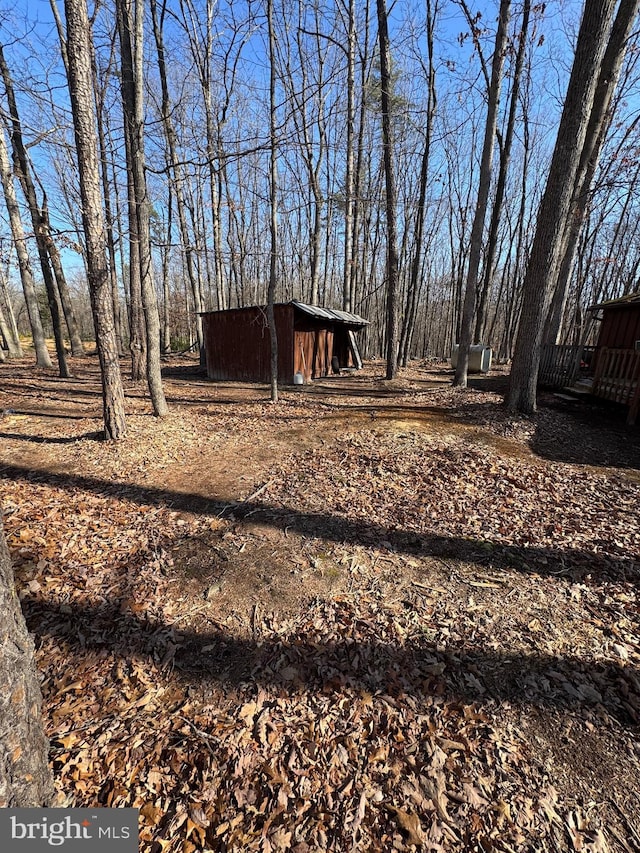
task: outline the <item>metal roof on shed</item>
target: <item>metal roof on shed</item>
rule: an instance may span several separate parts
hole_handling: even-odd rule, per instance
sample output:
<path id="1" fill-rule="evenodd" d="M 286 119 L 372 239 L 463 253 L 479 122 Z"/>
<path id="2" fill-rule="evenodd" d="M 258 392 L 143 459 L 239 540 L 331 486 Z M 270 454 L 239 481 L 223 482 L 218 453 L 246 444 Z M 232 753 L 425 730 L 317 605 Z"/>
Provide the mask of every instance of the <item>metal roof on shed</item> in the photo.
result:
<path id="1" fill-rule="evenodd" d="M 369 321 L 355 314 L 339 310 L 319 307 L 302 303 L 296 300 L 290 302 L 298 309 L 312 317 L 329 320 L 335 322 L 339 322 L 350 325 L 368 325 Z"/>
<path id="2" fill-rule="evenodd" d="M 335 309 L 330 309 L 303 303 L 296 300 L 292 300 L 287 303 L 274 303 L 278 306 L 291 305 L 311 317 L 354 326 L 360 326 L 369 325 L 369 321 L 355 314 Z M 266 306 L 246 306 L 214 311 L 207 311 L 199 312 L 200 316 L 215 315 L 228 315 L 234 312 L 240 313 L 248 311 L 261 310 L 266 310 Z"/>
<path id="3" fill-rule="evenodd" d="M 640 291 L 637 291 L 616 299 L 606 300 L 606 301 L 589 306 L 588 311 L 591 311 L 599 309 L 608 308 L 625 307 L 629 305 L 640 305 Z"/>

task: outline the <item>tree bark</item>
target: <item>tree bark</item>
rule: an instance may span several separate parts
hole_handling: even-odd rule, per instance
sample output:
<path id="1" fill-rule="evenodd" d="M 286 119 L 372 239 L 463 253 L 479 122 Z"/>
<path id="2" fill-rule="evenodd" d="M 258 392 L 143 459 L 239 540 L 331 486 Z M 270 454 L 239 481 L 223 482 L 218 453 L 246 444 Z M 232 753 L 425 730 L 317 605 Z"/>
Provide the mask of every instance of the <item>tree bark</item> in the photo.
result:
<path id="1" fill-rule="evenodd" d="M 347 59 L 347 110 L 345 188 L 345 223 L 344 246 L 343 295 L 343 309 L 348 312 L 355 312 L 354 293 L 354 280 L 352 267 L 353 261 L 353 239 L 355 168 L 355 64 L 356 40 L 355 0 L 348 0 Z"/>
<path id="2" fill-rule="evenodd" d="M 574 214 L 569 218 L 565 231 L 564 251 L 545 331 L 545 342 L 554 344 L 559 342 L 560 331 L 574 265 L 579 236 L 586 214 L 591 187 L 607 132 L 612 120 L 611 103 L 619 79 L 628 41 L 640 9 L 640 0 L 621 0 L 616 15 L 603 59 L 585 141 L 582 152 L 574 192 Z"/>
<path id="3" fill-rule="evenodd" d="M 69 83 L 78 163 L 89 287 L 96 337 L 96 343 L 101 369 L 105 435 L 107 439 L 122 439 L 126 433 L 124 394 L 121 377 L 111 295 L 111 287 L 106 254 L 106 231 L 101 194 L 101 183 L 96 146 L 97 138 L 94 111 L 94 83 L 92 74 L 90 44 L 91 40 L 86 0 L 65 0 L 65 13 L 67 25 L 67 46 Z"/>
<path id="4" fill-rule="evenodd" d="M 508 170 L 516 123 L 516 118 L 529 24 L 531 0 L 525 0 L 523 6 L 522 21 L 518 36 L 519 40 L 513 76 L 506 132 L 500 154 L 500 162 L 487 243 L 483 280 L 478 303 L 474 341 L 480 344 L 486 329 L 488 302 L 494 271 L 494 264 L 497 252 L 498 231 L 506 187 Z"/>
<path id="5" fill-rule="evenodd" d="M 147 379 L 154 415 L 163 417 L 168 411 L 161 378 L 160 335 L 160 324 L 155 286 L 153 282 L 149 217 L 150 211 L 145 171 L 143 102 L 142 93 L 142 27 L 143 17 L 141 0 L 136 0 L 133 21 L 135 28 L 132 34 L 132 11 L 127 0 L 116 1 L 122 60 L 122 75 L 121 80 L 123 108 L 125 120 L 125 133 L 128 137 L 129 166 L 132 182 L 135 221 L 137 225 L 142 306 L 144 312 Z"/>
<path id="6" fill-rule="evenodd" d="M 152 24 L 156 46 L 158 69 L 162 93 L 161 112 L 163 126 L 168 152 L 169 169 L 173 179 L 173 190 L 176 201 L 179 228 L 188 280 L 193 298 L 196 312 L 196 331 L 200 353 L 204 353 L 204 339 L 201 313 L 203 309 L 201 294 L 202 286 L 194 261 L 194 249 L 189 230 L 186 216 L 182 169 L 178 159 L 177 138 L 172 118 L 172 109 L 167 80 L 163 28 L 166 11 L 166 0 L 162 3 L 159 18 L 156 0 L 152 0 L 151 5 Z"/>
<path id="7" fill-rule="evenodd" d="M 273 0 L 267 0 L 267 17 L 269 48 L 270 78 L 270 175 L 269 181 L 270 199 L 270 234 L 271 238 L 269 283 L 268 287 L 267 314 L 271 345 L 270 364 L 270 377 L 271 399 L 274 403 L 278 402 L 278 344 L 274 308 L 277 279 L 278 223 L 278 199 L 277 140 L 276 90 L 275 37 L 273 15 Z"/>
<path id="8" fill-rule="evenodd" d="M 466 387 L 469 357 L 478 286 L 478 274 L 482 252 L 483 235 L 490 189 L 498 110 L 503 71 L 508 22 L 510 13 L 510 0 L 501 0 L 492 64 L 491 79 L 488 94 L 488 106 L 480 169 L 477 201 L 473 221 L 461 324 L 457 365 L 453 384 L 458 387 Z"/>
<path id="9" fill-rule="evenodd" d="M 46 345 L 39 305 L 19 207 L 15 191 L 9 157 L 4 135 L 4 129 L 0 127 L 0 173 L 9 219 L 13 242 L 16 250 L 21 281 L 36 354 L 36 362 L 38 366 L 52 368 L 52 363 Z"/>
<path id="10" fill-rule="evenodd" d="M 386 350 L 386 378 L 390 380 L 396 377 L 398 369 L 398 275 L 397 220 L 396 214 L 397 196 L 395 174 L 395 158 L 391 111 L 391 89 L 392 85 L 390 44 L 388 30 L 388 14 L 385 0 L 377 0 L 378 33 L 380 56 L 382 130 L 386 197 L 387 253 L 386 271 L 387 281 L 386 329 L 387 333 Z"/>
<path id="11" fill-rule="evenodd" d="M 414 234 L 414 242 L 406 306 L 400 343 L 401 364 L 405 367 L 408 363 L 415 324 L 418 297 L 420 289 L 419 277 L 422 266 L 424 227 L 426 212 L 426 201 L 431 149 L 433 123 L 437 102 L 435 83 L 434 44 L 434 31 L 438 7 L 432 8 L 431 0 L 426 0 L 428 69 L 427 74 L 427 108 L 425 137 L 420 170 L 418 204 Z"/>
<path id="12" fill-rule="evenodd" d="M 62 310 L 58 288 L 52 271 L 47 243 L 50 237 L 47 221 L 38 203 L 30 165 L 22 133 L 22 127 L 17 107 L 12 78 L 6 62 L 2 45 L 0 45 L 0 73 L 3 79 L 9 110 L 10 134 L 14 164 L 29 210 L 32 222 L 52 321 L 60 378 L 70 378 L 71 374 L 68 367 L 64 345 L 62 322 Z"/>
<path id="13" fill-rule="evenodd" d="M 18 330 L 12 306 L 7 287 L 7 282 L 4 273 L 0 270 L 0 307 L 2 315 L 2 333 L 8 348 L 8 353 L 10 358 L 21 358 L 23 354 Z"/>
<path id="14" fill-rule="evenodd" d="M 52 775 L 48 762 L 48 745 L 41 719 L 41 691 L 35 664 L 34 645 L 26 625 L 15 588 L 14 576 L 1 519 L 0 520 L 0 682 L 2 686 L 0 693 L 0 808 L 29 808 L 51 806 L 54 796 Z"/>
<path id="15" fill-rule="evenodd" d="M 574 189 L 614 9 L 616 0 L 586 0 L 571 73 L 546 187 L 538 212 L 535 235 L 523 286 L 523 301 L 511 372 L 509 388 L 505 398 L 506 405 L 511 410 L 530 414 L 536 410 L 536 393 L 544 322 L 558 274 L 564 242 L 565 230 L 574 207 Z"/>

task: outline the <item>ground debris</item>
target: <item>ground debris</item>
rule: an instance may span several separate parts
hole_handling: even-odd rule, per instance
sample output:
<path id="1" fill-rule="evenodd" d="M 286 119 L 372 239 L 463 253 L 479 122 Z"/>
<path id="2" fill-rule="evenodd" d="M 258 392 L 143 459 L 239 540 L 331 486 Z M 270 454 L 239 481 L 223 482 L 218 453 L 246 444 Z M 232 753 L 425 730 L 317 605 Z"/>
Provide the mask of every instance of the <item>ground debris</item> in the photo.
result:
<path id="1" fill-rule="evenodd" d="M 42 375 L 28 387 L 19 381 L 19 363 L 0 388 L 0 408 L 21 410 L 20 420 L 2 420 L 7 433 L 0 465 L 0 496 L 22 604 L 36 641 L 56 783 L 67 804 L 139 807 L 142 851 L 442 851 L 624 851 L 638 848 L 640 674 L 638 479 L 631 449 L 618 469 L 562 458 L 573 415 L 545 408 L 532 420 L 506 414 L 493 391 L 450 389 L 438 371 L 417 371 L 391 389 L 371 370 L 354 380 L 355 395 L 335 383 L 285 395 L 275 408 L 257 386 L 167 383 L 173 414 L 160 424 L 145 416 L 134 387 L 128 399 L 131 440 L 121 446 L 98 441 L 100 390 L 90 397 L 91 362 L 81 361 L 73 374 L 89 371 L 78 397 Z M 604 454 L 608 433 L 604 430 L 596 453 Z"/>

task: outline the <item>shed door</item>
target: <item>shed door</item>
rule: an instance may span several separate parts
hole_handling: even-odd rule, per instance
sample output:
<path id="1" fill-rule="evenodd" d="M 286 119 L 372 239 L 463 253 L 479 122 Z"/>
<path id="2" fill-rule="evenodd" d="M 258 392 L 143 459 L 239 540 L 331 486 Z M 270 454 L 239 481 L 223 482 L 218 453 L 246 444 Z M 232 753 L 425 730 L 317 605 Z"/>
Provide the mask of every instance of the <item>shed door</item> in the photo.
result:
<path id="1" fill-rule="evenodd" d="M 326 376 L 331 373 L 331 361 L 333 353 L 333 330 L 329 329 L 317 329 L 314 334 L 313 368 L 312 377 L 317 378 Z"/>

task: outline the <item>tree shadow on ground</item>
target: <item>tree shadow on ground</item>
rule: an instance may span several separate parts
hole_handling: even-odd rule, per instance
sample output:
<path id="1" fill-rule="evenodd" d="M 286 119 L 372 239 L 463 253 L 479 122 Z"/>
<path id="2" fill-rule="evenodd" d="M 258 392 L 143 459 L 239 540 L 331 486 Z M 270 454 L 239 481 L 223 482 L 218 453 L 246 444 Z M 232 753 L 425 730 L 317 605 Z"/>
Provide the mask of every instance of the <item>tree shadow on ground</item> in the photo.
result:
<path id="1" fill-rule="evenodd" d="M 460 560 L 553 577 L 563 576 L 575 581 L 598 584 L 603 580 L 640 582 L 640 565 L 636 554 L 632 554 L 613 541 L 599 543 L 600 552 L 578 549 L 512 545 L 487 539 L 481 540 L 385 526 L 365 520 L 353 520 L 336 514 L 292 510 L 256 501 L 224 501 L 207 498 L 203 495 L 129 484 L 114 483 L 98 478 L 72 474 L 68 475 L 19 465 L 2 465 L 0 469 L 0 478 L 44 483 L 76 493 L 82 491 L 105 496 L 113 495 L 142 505 L 163 506 L 182 512 L 235 520 L 241 523 L 245 518 L 282 531 L 291 531 L 307 537 L 366 547 L 386 548 L 392 552 Z"/>
<path id="2" fill-rule="evenodd" d="M 286 693 L 315 692 L 338 693 L 347 689 L 391 696 L 440 697 L 445 700 L 485 703 L 489 700 L 562 709 L 604 711 L 624 726 L 635 726 L 640 720 L 640 696 L 637 691 L 638 673 L 635 667 L 596 663 L 576 657 L 487 651 L 480 646 L 437 646 L 422 635 L 400 640 L 383 641 L 377 634 L 379 626 L 359 618 L 358 613 L 350 609 L 341 614 L 347 636 L 344 640 L 323 641 L 322 636 L 264 636 L 254 639 L 236 636 L 224 630 L 202 633 L 179 630 L 128 610 L 122 601 L 99 604 L 61 604 L 28 594 L 22 601 L 29 628 L 38 638 L 51 637 L 67 645 L 70 656 L 84 654 L 88 651 L 108 651 L 127 659 L 141 659 L 169 669 L 188 684 L 215 682 L 230 688 L 251 683 L 276 686 Z M 358 639 L 348 637 L 356 627 Z"/>
<path id="3" fill-rule="evenodd" d="M 104 440 L 105 434 L 103 430 L 98 431 L 92 431 L 73 436 L 63 437 L 56 437 L 0 432 L 0 438 L 39 444 L 52 444 L 57 445 L 72 444 L 82 440 L 89 440 L 100 441 Z"/>

